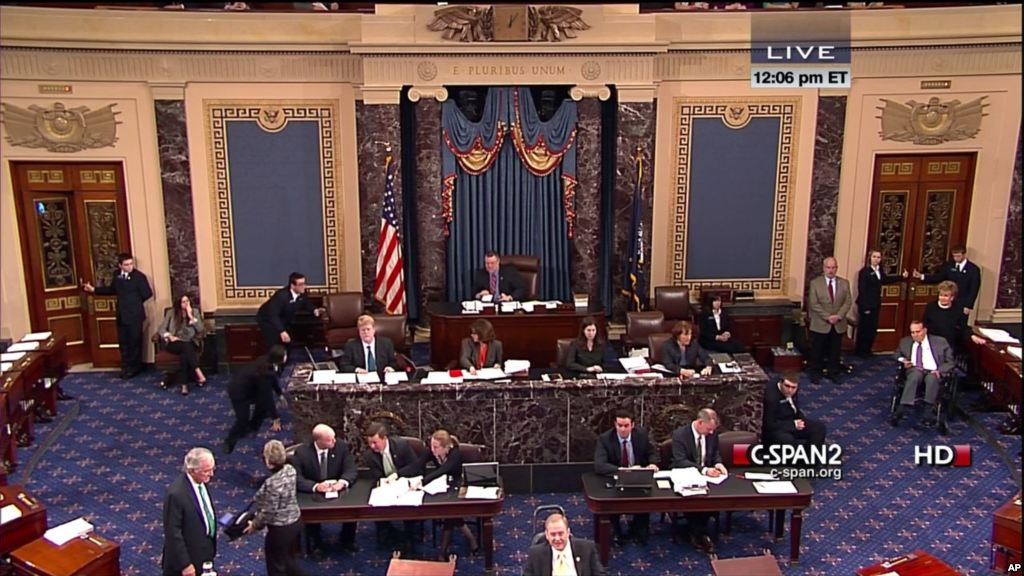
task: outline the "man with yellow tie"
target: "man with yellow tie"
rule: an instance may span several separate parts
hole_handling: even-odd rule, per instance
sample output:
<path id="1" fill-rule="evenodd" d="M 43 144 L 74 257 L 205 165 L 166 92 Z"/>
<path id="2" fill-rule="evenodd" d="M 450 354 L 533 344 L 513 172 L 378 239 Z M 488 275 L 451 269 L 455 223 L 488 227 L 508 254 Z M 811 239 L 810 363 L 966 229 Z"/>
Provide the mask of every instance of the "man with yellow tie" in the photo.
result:
<path id="1" fill-rule="evenodd" d="M 559 513 L 552 513 L 545 522 L 545 535 L 546 541 L 532 546 L 529 551 L 526 565 L 523 570 L 523 576 L 603 576 L 607 573 L 601 564 L 595 544 L 589 540 L 572 537 L 567 518 Z"/>

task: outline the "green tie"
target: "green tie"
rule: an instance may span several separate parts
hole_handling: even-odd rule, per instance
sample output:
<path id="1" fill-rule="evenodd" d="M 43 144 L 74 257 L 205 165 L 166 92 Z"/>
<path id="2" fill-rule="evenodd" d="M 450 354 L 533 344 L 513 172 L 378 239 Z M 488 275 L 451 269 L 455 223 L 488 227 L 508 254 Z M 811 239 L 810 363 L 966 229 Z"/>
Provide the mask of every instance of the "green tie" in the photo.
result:
<path id="1" fill-rule="evenodd" d="M 215 526 L 216 526 L 213 513 L 211 508 L 208 504 L 208 496 L 204 484 L 200 484 L 199 489 L 201 500 L 201 504 L 208 527 L 208 537 L 215 538 Z"/>

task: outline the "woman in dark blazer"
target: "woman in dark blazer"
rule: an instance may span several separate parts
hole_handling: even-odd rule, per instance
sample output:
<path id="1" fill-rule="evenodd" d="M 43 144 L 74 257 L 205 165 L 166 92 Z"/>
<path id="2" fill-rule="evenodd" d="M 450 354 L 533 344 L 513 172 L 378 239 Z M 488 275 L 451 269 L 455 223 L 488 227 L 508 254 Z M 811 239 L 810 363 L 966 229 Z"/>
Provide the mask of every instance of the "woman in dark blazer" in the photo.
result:
<path id="1" fill-rule="evenodd" d="M 684 378 L 694 377 L 698 372 L 702 375 L 709 375 L 712 371 L 710 358 L 707 353 L 698 343 L 693 341 L 692 336 L 693 327 L 690 321 L 679 321 L 672 330 L 672 338 L 664 343 L 662 350 L 662 363 L 667 370 Z"/>
<path id="2" fill-rule="evenodd" d="M 588 316 L 582 320 L 579 334 L 576 340 L 571 343 L 567 353 L 565 367 L 572 376 L 595 374 L 603 372 L 607 349 L 607 342 L 600 336 L 597 324 L 593 317 Z"/>
<path id="3" fill-rule="evenodd" d="M 502 342 L 496 339 L 492 323 L 482 318 L 474 321 L 470 328 L 470 337 L 462 340 L 460 359 L 460 365 L 462 369 L 467 370 L 472 374 L 476 374 L 476 371 L 482 368 L 500 368 L 503 360 L 503 353 Z"/>
<path id="4" fill-rule="evenodd" d="M 873 344 L 877 335 L 878 323 L 878 317 L 881 305 L 881 291 L 882 285 L 898 282 L 907 277 L 905 270 L 902 277 L 886 275 L 880 267 L 882 256 L 881 252 L 877 250 L 868 250 L 865 265 L 858 273 L 857 296 L 858 321 L 855 354 L 860 357 L 871 357 Z"/>
<path id="5" fill-rule="evenodd" d="M 271 476 L 267 478 L 256 493 L 253 504 L 254 516 L 243 532 L 250 534 L 266 526 L 268 530 L 264 542 L 265 562 L 268 576 L 304 576 L 305 572 L 297 564 L 294 553 L 298 546 L 302 526 L 296 491 L 296 471 L 287 461 L 286 449 L 279 440 L 270 440 L 265 446 L 263 453 L 265 465 L 272 471 Z"/>
<path id="6" fill-rule="evenodd" d="M 745 346 L 734 338 L 731 329 L 731 322 L 727 312 L 722 307 L 722 297 L 716 294 L 709 298 L 706 310 L 701 317 L 699 342 L 702 347 L 708 350 L 732 354 L 746 352 Z"/>
<path id="7" fill-rule="evenodd" d="M 419 465 L 422 476 L 422 484 L 425 485 L 442 476 L 449 476 L 449 488 L 458 486 L 461 482 L 463 463 L 456 438 L 443 429 L 439 429 L 431 436 L 430 445 L 430 451 L 425 453 L 420 460 Z M 478 549 L 478 543 L 476 537 L 462 519 L 445 519 L 442 535 L 441 546 L 438 558 L 441 561 L 448 561 L 448 549 L 454 529 L 458 528 L 466 538 L 472 553 L 476 553 Z M 432 464 L 433 468 L 427 471 L 428 464 Z"/>
<path id="8" fill-rule="evenodd" d="M 199 366 L 198 359 L 199 342 L 203 333 L 203 319 L 200 310 L 192 308 L 190 297 L 186 294 L 182 294 L 175 301 L 175 306 L 167 311 L 157 331 L 160 347 L 180 357 L 180 368 L 178 379 L 181 383 L 181 395 L 189 395 L 189 382 L 194 377 L 199 387 L 206 385 L 206 378 Z M 161 387 L 166 389 L 168 385 L 166 381 L 161 381 Z"/>

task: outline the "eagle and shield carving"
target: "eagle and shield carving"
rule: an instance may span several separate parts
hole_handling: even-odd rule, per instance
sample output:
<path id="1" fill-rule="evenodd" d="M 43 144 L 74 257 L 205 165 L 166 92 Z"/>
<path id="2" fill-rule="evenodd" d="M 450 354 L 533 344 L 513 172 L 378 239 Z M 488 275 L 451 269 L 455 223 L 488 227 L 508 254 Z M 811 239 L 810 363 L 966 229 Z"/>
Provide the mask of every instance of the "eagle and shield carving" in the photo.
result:
<path id="1" fill-rule="evenodd" d="M 494 40 L 495 17 L 493 6 L 485 8 L 474 6 L 452 6 L 434 11 L 434 19 L 426 27 L 433 32 L 442 32 L 442 37 L 448 40 L 457 40 L 461 42 L 488 42 Z M 557 42 L 577 36 L 576 31 L 591 29 L 589 25 L 581 18 L 582 10 L 569 6 L 548 5 L 539 7 L 530 6 L 528 10 L 528 35 L 526 39 L 532 42 Z"/>
<path id="2" fill-rule="evenodd" d="M 963 104 L 957 99 L 943 102 L 937 97 L 931 97 L 926 104 L 910 100 L 904 104 L 886 99 L 882 99 L 886 106 L 877 108 L 881 113 L 881 129 L 879 133 L 882 139 L 925 145 L 936 145 L 944 142 L 964 140 L 973 138 L 980 132 L 982 119 L 986 115 L 982 110 L 990 104 L 982 102 L 988 96 L 984 96 Z"/>
<path id="3" fill-rule="evenodd" d="M 83 106 L 68 108 L 61 102 L 56 102 L 49 108 L 33 105 L 26 108 L 3 103 L 2 122 L 5 128 L 7 141 L 13 146 L 32 148 L 44 148 L 51 152 L 72 153 L 87 149 L 100 148 L 114 145 L 117 140 L 116 134 L 118 122 L 115 117 L 120 113 L 113 110 L 115 103 L 96 110 Z"/>

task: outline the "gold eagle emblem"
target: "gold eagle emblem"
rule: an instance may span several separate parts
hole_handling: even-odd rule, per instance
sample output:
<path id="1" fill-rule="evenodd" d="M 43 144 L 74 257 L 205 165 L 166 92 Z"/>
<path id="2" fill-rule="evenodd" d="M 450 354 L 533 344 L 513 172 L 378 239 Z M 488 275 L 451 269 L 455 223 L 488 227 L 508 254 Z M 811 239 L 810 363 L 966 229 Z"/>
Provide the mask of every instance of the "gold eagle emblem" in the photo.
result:
<path id="1" fill-rule="evenodd" d="M 3 104 L 2 121 L 4 125 L 8 142 L 13 146 L 32 148 L 44 148 L 51 152 L 70 153 L 88 149 L 112 146 L 117 141 L 116 127 L 119 123 L 115 117 L 121 112 L 114 112 L 113 107 L 117 104 L 110 104 L 95 111 L 83 106 L 68 109 L 62 102 L 55 102 L 51 108 L 45 108 L 35 105 L 24 108 L 9 104 Z"/>
<path id="2" fill-rule="evenodd" d="M 492 7 L 484 8 L 473 6 L 451 6 L 434 11 L 434 20 L 427 25 L 428 30 L 441 33 L 444 39 L 465 42 L 477 42 L 492 41 L 494 37 L 494 12 Z M 581 18 L 582 11 L 578 8 L 567 6 L 550 6 L 534 7 L 530 6 L 529 11 L 529 41 L 534 42 L 555 42 L 577 37 L 576 31 L 591 29 L 589 25 Z"/>
<path id="3" fill-rule="evenodd" d="M 956 141 L 974 138 L 980 132 L 982 119 L 986 114 L 982 110 L 990 104 L 982 102 L 988 96 L 984 96 L 963 104 L 957 99 L 943 102 L 937 97 L 932 97 L 925 103 L 910 100 L 903 104 L 887 99 L 882 99 L 886 106 L 877 108 L 881 113 L 881 130 L 879 134 L 883 140 L 888 140 L 925 145 L 934 145 L 949 141 Z"/>

